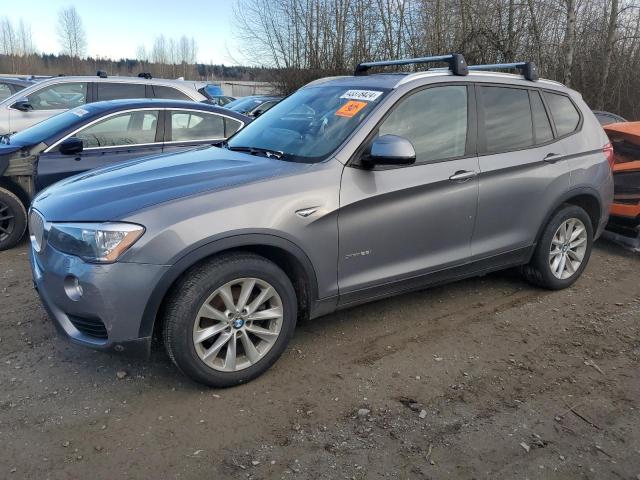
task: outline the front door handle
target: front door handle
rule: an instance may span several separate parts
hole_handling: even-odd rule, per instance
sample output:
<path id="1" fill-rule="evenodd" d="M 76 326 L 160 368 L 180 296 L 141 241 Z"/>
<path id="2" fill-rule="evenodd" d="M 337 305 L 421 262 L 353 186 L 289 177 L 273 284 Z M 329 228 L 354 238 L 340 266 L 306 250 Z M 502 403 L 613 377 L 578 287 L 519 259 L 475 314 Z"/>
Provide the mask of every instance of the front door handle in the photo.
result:
<path id="1" fill-rule="evenodd" d="M 563 155 L 553 153 L 549 153 L 549 154 L 545 156 L 543 160 L 546 162 L 554 163 L 555 162 L 563 158 Z"/>
<path id="2" fill-rule="evenodd" d="M 455 172 L 451 177 L 450 175 L 449 180 L 462 183 L 468 181 L 477 176 L 477 172 L 473 171 L 468 171 L 463 170 Z"/>

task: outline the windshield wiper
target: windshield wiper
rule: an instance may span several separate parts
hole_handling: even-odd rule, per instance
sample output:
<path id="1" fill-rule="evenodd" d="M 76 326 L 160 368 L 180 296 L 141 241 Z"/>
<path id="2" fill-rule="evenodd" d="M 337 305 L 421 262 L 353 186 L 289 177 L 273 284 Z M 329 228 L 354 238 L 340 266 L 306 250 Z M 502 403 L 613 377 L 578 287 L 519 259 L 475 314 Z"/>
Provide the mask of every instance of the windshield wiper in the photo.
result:
<path id="1" fill-rule="evenodd" d="M 227 146 L 227 148 L 232 151 L 246 152 L 252 155 L 263 154 L 268 158 L 272 158 L 281 159 L 285 156 L 285 152 L 261 148 L 254 147 L 232 146 Z"/>

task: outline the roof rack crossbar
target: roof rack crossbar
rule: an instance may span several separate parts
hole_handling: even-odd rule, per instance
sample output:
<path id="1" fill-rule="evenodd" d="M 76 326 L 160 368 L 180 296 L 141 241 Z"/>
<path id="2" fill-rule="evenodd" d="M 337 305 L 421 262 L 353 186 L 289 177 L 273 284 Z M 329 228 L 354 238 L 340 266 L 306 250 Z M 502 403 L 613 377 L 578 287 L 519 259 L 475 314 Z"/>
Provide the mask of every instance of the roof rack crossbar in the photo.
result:
<path id="1" fill-rule="evenodd" d="M 536 81 L 539 79 L 537 67 L 534 62 L 518 62 L 516 63 L 490 64 L 482 65 L 473 65 L 468 67 L 468 70 L 473 71 L 481 71 L 504 70 L 509 69 L 521 71 L 526 80 L 532 81 Z"/>
<path id="2" fill-rule="evenodd" d="M 394 66 L 417 64 L 425 64 L 430 63 L 445 62 L 449 64 L 449 69 L 456 75 L 467 76 L 467 64 L 462 54 L 451 54 L 445 55 L 403 59 L 397 60 L 366 62 L 358 64 L 353 75 L 360 76 L 367 75 L 368 70 L 373 67 Z"/>

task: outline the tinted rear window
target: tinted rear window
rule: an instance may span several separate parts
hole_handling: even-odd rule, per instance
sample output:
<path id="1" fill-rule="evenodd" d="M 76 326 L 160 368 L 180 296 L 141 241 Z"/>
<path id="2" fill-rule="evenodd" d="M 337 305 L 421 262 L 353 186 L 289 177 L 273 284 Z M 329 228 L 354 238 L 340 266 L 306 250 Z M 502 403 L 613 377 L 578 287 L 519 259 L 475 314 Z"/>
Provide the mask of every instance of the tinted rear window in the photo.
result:
<path id="1" fill-rule="evenodd" d="M 580 122 L 580 116 L 577 110 L 569 98 L 563 95 L 546 92 L 544 91 L 545 99 L 550 109 L 556 128 L 558 136 L 563 136 L 572 133 L 577 129 Z"/>
<path id="2" fill-rule="evenodd" d="M 482 93 L 482 104 L 484 108 L 484 121 L 486 141 L 486 148 L 488 152 L 495 152 L 508 151 L 533 145 L 533 130 L 528 91 L 523 89 L 496 87 L 481 87 Z"/>
<path id="3" fill-rule="evenodd" d="M 182 100 L 193 100 L 185 94 L 178 90 L 174 88 L 170 87 L 160 86 L 154 85 L 153 88 L 155 98 L 169 99 Z"/>
<path id="4" fill-rule="evenodd" d="M 117 83 L 99 82 L 97 86 L 98 92 L 98 100 L 102 101 L 105 100 L 111 100 L 133 98 L 145 98 L 145 85 L 141 84 Z"/>
<path id="5" fill-rule="evenodd" d="M 531 108 L 533 117 L 536 143 L 538 144 L 546 142 L 553 139 L 553 135 L 552 128 L 539 92 L 532 91 L 530 96 L 531 102 Z"/>

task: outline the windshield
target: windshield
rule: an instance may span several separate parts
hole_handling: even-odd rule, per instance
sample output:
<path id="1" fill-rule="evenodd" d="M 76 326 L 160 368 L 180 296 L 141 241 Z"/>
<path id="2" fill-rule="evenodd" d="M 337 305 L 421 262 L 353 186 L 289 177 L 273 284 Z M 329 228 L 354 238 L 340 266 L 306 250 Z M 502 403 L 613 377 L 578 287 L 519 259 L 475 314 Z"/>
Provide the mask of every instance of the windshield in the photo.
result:
<path id="1" fill-rule="evenodd" d="M 372 89 L 352 89 L 342 86 L 322 86 L 302 89 L 283 100 L 235 135 L 228 142 L 228 149 L 278 152 L 283 160 L 312 163 L 325 159 L 347 138 L 385 96 L 389 90 L 380 88 Z"/>
<path id="2" fill-rule="evenodd" d="M 10 136 L 9 143 L 17 143 L 27 145 L 33 145 L 42 142 L 77 123 L 89 113 L 86 109 L 79 107 L 72 110 L 67 111 L 44 120 L 24 130 Z"/>
<path id="3" fill-rule="evenodd" d="M 264 101 L 260 98 L 255 98 L 252 97 L 248 98 L 243 98 L 235 100 L 227 104 L 226 108 L 237 112 L 242 113 L 252 110 L 256 106 Z"/>

